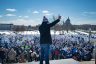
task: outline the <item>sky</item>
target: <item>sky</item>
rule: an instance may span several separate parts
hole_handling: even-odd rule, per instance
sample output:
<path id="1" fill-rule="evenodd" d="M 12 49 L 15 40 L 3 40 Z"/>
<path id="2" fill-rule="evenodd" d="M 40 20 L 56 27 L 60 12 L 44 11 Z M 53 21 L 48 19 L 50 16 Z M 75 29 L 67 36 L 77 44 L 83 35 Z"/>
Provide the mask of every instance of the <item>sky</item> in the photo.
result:
<path id="1" fill-rule="evenodd" d="M 62 18 L 60 22 L 61 24 L 64 20 L 65 22 L 68 17 L 69 17 L 71 21 L 71 23 L 76 25 L 85 24 L 91 24 L 96 25 L 96 0 L 0 0 L 0 23 L 5 23 L 9 24 L 12 23 L 16 25 L 26 25 L 26 26 L 30 25 L 34 26 L 42 23 L 43 16 L 46 16 L 49 20 L 49 22 L 52 22 L 53 20 L 53 15 L 56 19 L 57 18 L 59 14 L 60 16 L 61 14 Z"/>

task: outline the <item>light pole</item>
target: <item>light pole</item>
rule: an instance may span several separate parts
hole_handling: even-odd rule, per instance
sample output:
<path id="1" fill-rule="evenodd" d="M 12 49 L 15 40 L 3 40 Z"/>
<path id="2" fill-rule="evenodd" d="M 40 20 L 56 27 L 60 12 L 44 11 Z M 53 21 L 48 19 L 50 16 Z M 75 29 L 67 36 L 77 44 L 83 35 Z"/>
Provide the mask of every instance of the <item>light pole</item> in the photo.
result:
<path id="1" fill-rule="evenodd" d="M 91 28 L 89 28 L 89 42 L 90 44 L 91 36 Z"/>

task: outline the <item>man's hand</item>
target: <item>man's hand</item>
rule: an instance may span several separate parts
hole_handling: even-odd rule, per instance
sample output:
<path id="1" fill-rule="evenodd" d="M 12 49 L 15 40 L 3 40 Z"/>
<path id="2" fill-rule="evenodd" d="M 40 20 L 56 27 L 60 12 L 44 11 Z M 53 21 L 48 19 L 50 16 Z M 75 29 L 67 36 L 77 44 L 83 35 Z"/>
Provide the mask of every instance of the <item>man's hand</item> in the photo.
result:
<path id="1" fill-rule="evenodd" d="M 59 21 L 61 18 L 60 14 L 58 17 Z"/>

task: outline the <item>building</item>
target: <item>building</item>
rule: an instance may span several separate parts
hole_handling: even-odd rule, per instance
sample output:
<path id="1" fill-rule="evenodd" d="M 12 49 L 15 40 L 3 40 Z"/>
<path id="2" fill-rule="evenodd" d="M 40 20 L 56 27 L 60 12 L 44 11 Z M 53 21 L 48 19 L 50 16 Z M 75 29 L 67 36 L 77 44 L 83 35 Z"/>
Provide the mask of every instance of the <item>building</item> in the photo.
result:
<path id="1" fill-rule="evenodd" d="M 15 25 L 11 24 L 0 24 L 0 30 L 12 30 L 12 27 Z"/>

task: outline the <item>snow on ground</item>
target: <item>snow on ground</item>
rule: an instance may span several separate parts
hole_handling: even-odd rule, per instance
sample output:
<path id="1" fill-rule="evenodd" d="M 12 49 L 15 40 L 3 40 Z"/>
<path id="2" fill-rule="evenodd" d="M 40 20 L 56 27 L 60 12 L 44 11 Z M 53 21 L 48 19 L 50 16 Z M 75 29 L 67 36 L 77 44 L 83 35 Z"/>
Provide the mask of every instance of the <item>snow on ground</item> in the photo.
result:
<path id="1" fill-rule="evenodd" d="M 80 37 L 80 39 L 83 38 L 85 42 L 88 42 L 89 40 L 89 34 L 85 32 L 79 31 L 69 31 L 68 34 L 65 30 L 63 36 L 60 31 L 56 31 L 54 35 L 54 31 L 52 30 L 51 30 L 52 38 L 55 39 L 53 38 L 58 39 L 62 39 L 62 38 L 66 40 L 75 41 L 79 42 L 78 41 L 78 37 Z M 23 40 L 21 41 L 28 40 L 33 40 L 35 36 L 36 37 L 40 37 L 40 34 L 38 30 L 33 30 L 35 31 L 30 31 L 18 32 L 18 34 L 16 34 L 12 31 L 0 31 L 0 34 L 5 34 L 4 37 L 5 37 L 4 40 L 8 41 L 8 38 L 13 37 L 14 40 L 14 36 L 22 37 L 23 34 Z M 96 42 L 96 34 L 91 34 L 91 36 L 90 41 L 94 43 Z M 20 36 L 20 34 L 21 34 L 21 35 Z M 60 36 L 60 34 L 61 34 L 61 35 Z"/>
<path id="2" fill-rule="evenodd" d="M 81 64 L 79 62 L 72 59 L 63 59 L 59 60 L 50 60 L 50 64 Z M 39 64 L 39 62 L 36 62 L 32 61 L 34 62 L 24 63 L 13 63 L 16 64 Z M 45 64 L 45 62 L 43 63 Z"/>
<path id="3" fill-rule="evenodd" d="M 87 61 L 83 61 L 79 62 L 72 59 L 64 59 L 60 60 L 52 60 L 51 59 L 50 64 L 95 64 L 95 60 Z M 39 64 L 39 62 L 36 62 L 32 61 L 34 62 L 24 63 L 11 63 L 14 64 Z M 44 61 L 44 63 L 45 63 L 45 62 Z M 1 64 L 1 63 L 0 62 L 0 64 Z"/>

